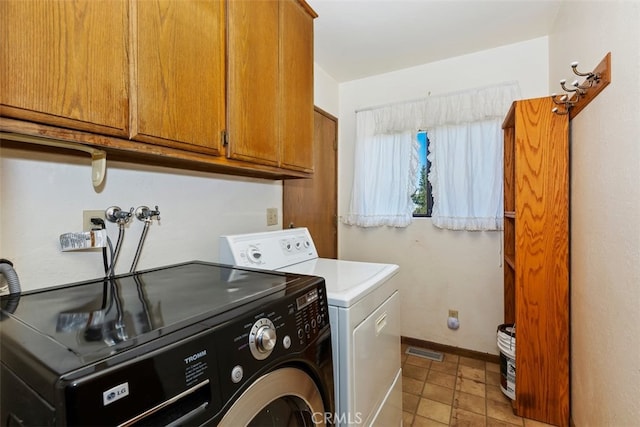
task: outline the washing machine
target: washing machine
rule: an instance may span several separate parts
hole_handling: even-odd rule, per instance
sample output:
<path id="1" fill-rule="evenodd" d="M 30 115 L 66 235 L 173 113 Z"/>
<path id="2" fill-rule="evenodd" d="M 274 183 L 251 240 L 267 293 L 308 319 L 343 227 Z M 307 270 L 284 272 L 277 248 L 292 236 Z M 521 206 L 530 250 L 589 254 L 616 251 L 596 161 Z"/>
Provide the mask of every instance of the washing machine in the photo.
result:
<path id="1" fill-rule="evenodd" d="M 113 425 L 125 426 L 154 425 L 286 426 L 323 426 L 331 423 L 331 415 L 335 410 L 333 399 L 333 373 L 329 314 L 324 280 L 317 277 L 288 273 L 257 271 L 196 261 L 129 274 L 0 297 L 0 418 L 3 425 L 29 426 L 56 425 L 60 426 Z"/>
<path id="2" fill-rule="evenodd" d="M 246 267 L 324 277 L 326 285 L 332 334 L 336 411 L 333 421 L 336 425 L 351 426 L 398 426 L 402 424 L 402 401 L 400 331 L 400 308 L 397 282 L 393 280 L 398 270 L 398 265 L 319 258 L 309 231 L 305 227 L 275 231 L 221 236 L 219 240 L 220 262 Z"/>

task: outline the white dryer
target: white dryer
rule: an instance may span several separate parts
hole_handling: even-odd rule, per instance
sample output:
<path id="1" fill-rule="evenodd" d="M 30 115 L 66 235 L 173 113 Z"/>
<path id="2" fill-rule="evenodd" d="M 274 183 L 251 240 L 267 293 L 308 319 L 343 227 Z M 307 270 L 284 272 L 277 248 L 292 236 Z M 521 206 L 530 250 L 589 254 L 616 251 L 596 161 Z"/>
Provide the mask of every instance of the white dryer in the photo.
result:
<path id="1" fill-rule="evenodd" d="M 334 424 L 344 426 L 400 426 L 402 422 L 402 397 L 400 349 L 400 309 L 397 283 L 391 279 L 397 272 L 399 267 L 393 264 L 371 263 L 319 258 L 308 229 L 297 228 L 268 232 L 220 236 L 220 262 L 245 267 L 264 269 L 319 276 L 325 279 L 329 306 L 335 383 L 336 414 L 331 414 Z"/>

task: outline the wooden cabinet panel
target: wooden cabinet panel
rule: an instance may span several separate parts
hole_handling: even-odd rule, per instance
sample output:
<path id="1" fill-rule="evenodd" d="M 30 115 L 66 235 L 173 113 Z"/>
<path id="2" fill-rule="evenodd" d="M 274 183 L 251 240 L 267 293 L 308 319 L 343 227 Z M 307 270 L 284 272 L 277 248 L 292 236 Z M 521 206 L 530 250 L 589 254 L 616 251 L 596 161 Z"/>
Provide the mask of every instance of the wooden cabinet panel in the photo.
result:
<path id="1" fill-rule="evenodd" d="M 551 113 L 554 105 L 550 97 L 520 101 L 516 101 L 505 122 L 505 149 L 512 152 L 505 154 L 505 193 L 505 210 L 513 203 L 514 211 L 505 211 L 505 299 L 505 317 L 511 315 L 507 306 L 514 310 L 516 328 L 516 365 L 515 410 L 518 415 L 561 426 L 569 424 L 569 264 L 568 243 L 569 229 L 568 116 Z"/>
<path id="2" fill-rule="evenodd" d="M 188 168 L 188 162 L 227 173 L 253 176 L 286 177 L 308 177 L 313 167 L 313 19 L 316 15 L 303 0 L 48 0 L 0 0 L 0 32 L 2 47 L 0 54 L 0 130 L 58 139 L 107 148 L 113 152 L 160 163 L 170 162 Z M 229 144 L 225 156 L 220 156 L 225 127 Z"/>
<path id="3" fill-rule="evenodd" d="M 228 113 L 228 138 L 227 157 L 306 172 L 313 171 L 313 20 L 316 15 L 305 3 L 294 0 L 267 0 L 263 1 L 229 0 L 228 25 L 229 52 L 227 109 Z"/>
<path id="4" fill-rule="evenodd" d="M 314 17 L 309 14 L 296 0 L 283 0 L 281 4 L 280 80 L 281 92 L 281 166 L 288 168 L 312 172 L 314 164 L 313 151 L 313 144 L 309 143 L 313 138 L 313 21 Z"/>
<path id="5" fill-rule="evenodd" d="M 221 147 L 221 134 L 225 127 L 225 2 L 214 0 L 145 0 L 132 3 L 134 45 L 133 78 L 132 139 L 214 154 L 218 154 Z"/>
<path id="6" fill-rule="evenodd" d="M 279 150 L 279 100 L 278 96 L 279 54 L 279 2 L 271 0 L 264 1 L 228 0 L 228 42 L 229 48 L 227 113 L 228 111 L 228 141 L 227 154 L 230 158 L 277 166 Z"/>
<path id="7" fill-rule="evenodd" d="M 4 0 L 0 2 L 0 37 L 2 44 L 0 62 L 0 115 L 59 126 L 118 136 L 128 136 L 128 84 L 129 80 L 128 61 L 128 3 L 123 0 L 80 0 L 76 1 Z"/>

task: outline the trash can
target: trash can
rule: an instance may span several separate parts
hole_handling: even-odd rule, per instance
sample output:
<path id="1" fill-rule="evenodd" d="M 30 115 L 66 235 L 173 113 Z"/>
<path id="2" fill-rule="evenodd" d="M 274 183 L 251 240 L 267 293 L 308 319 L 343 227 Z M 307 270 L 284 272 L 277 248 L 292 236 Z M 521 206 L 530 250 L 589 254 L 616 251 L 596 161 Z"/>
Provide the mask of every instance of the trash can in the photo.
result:
<path id="1" fill-rule="evenodd" d="M 515 353 L 516 339 L 515 324 L 503 324 L 498 326 L 497 333 L 497 345 L 500 351 L 500 359 L 501 389 L 504 394 L 511 399 L 515 401 L 515 386 L 516 366 Z"/>

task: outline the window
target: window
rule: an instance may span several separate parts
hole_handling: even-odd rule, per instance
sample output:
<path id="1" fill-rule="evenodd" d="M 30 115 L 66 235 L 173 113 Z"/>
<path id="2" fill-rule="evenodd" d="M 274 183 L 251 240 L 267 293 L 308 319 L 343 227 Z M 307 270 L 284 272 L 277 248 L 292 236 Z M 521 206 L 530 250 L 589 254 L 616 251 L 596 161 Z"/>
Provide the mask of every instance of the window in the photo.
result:
<path id="1" fill-rule="evenodd" d="M 427 178 L 431 168 L 431 164 L 427 157 L 429 150 L 429 140 L 426 131 L 419 131 L 417 135 L 417 139 L 419 146 L 419 165 L 416 178 L 416 191 L 411 197 L 417 208 L 413 211 L 413 217 L 431 217 L 432 213 L 433 203 L 432 191 L 431 184 Z"/>

